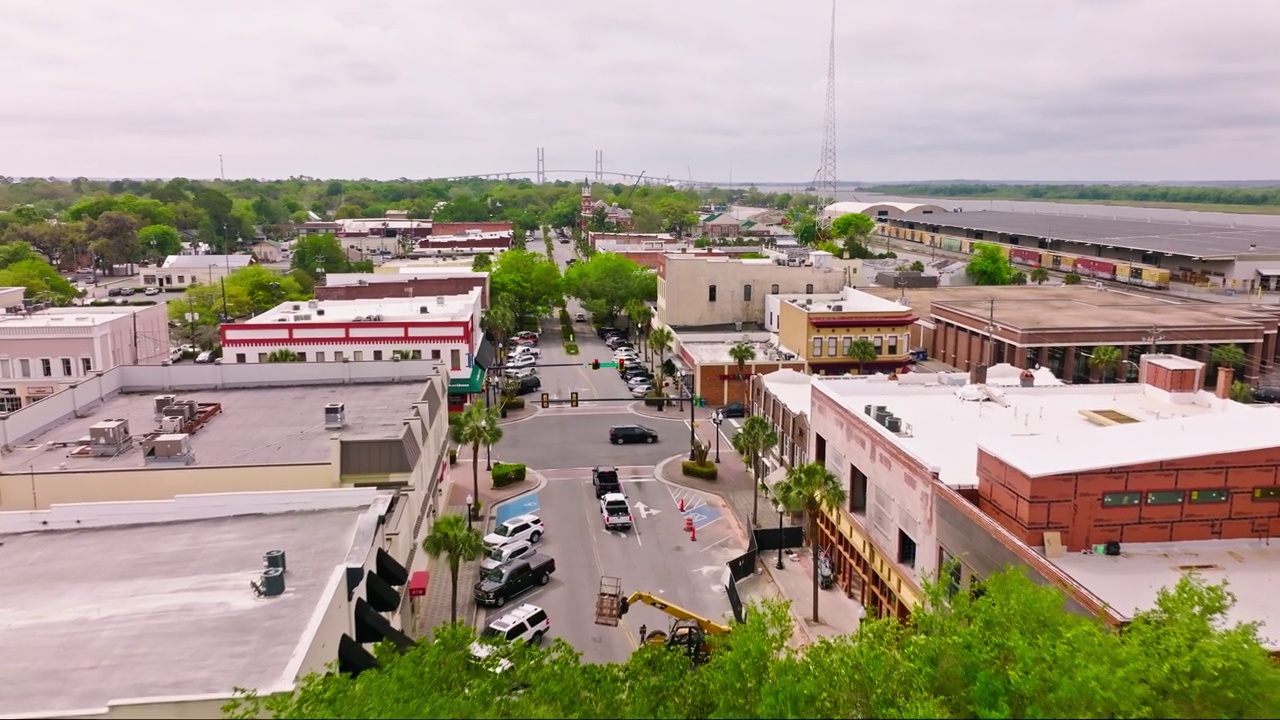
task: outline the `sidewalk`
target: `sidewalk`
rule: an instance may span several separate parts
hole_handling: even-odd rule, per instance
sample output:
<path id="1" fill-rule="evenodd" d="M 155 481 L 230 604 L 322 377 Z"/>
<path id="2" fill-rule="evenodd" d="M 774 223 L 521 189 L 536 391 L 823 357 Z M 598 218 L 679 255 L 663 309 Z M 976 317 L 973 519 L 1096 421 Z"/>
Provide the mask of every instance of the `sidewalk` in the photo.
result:
<path id="1" fill-rule="evenodd" d="M 749 595 L 755 597 L 779 597 L 790 601 L 799 643 L 809 643 L 819 638 L 855 633 L 865 612 L 858 598 L 848 596 L 839 586 L 819 591 L 819 623 L 814 623 L 812 613 L 812 581 L 814 568 L 810 553 L 806 548 L 783 552 L 783 570 L 776 570 L 776 551 L 763 551 L 758 558 L 756 578 L 744 581 L 741 587 L 754 586 Z M 666 482 L 720 495 L 732 509 L 740 525 L 749 533 L 753 500 L 754 482 L 742 459 L 728 441 L 735 429 L 729 424 L 721 426 L 719 477 L 714 482 L 683 476 L 679 463 L 688 455 L 672 458 L 658 465 L 654 473 Z M 758 501 L 758 513 L 762 526 L 770 519 L 776 522 L 777 515 L 769 498 L 762 495 Z M 714 424 L 699 421 L 696 431 L 699 438 L 712 443 L 710 457 L 715 458 Z M 767 583 L 772 592 L 763 586 Z"/>
<path id="2" fill-rule="evenodd" d="M 447 624 L 450 619 L 451 583 L 447 557 L 431 558 L 420 552 L 425 567 L 430 574 L 425 596 L 417 603 L 411 635 L 416 638 L 428 636 L 438 627 Z M 492 521 L 495 506 L 516 496 L 539 489 L 546 482 L 539 474 L 531 471 L 524 482 L 502 488 L 493 488 L 490 475 L 481 464 L 479 475 L 479 499 L 482 505 L 480 519 L 474 523 L 482 534 L 487 533 Z M 442 488 L 441 513 L 466 516 L 466 498 L 472 491 L 472 463 L 460 457 L 458 463 L 449 467 Z M 477 608 L 471 597 L 471 589 L 478 578 L 479 560 L 461 563 L 458 581 L 458 616 L 460 621 L 468 625 L 475 625 Z M 422 537 L 429 533 L 434 516 L 429 516 Z"/>

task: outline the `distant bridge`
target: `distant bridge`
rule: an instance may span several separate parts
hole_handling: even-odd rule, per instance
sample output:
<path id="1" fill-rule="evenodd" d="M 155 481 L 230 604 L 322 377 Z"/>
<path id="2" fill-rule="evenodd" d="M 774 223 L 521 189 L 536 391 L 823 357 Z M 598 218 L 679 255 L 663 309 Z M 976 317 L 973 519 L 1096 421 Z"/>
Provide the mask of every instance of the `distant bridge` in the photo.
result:
<path id="1" fill-rule="evenodd" d="M 544 170 L 541 175 L 567 175 L 571 177 L 585 178 L 593 182 L 603 182 L 605 178 L 617 178 L 625 181 L 634 182 L 642 178 L 648 184 L 669 184 L 678 183 L 684 185 L 703 186 L 709 187 L 715 184 L 703 181 L 691 181 L 687 179 L 651 176 L 647 174 L 588 170 Z M 540 171 L 534 170 L 514 171 L 459 175 L 442 178 L 453 181 L 476 178 L 483 179 L 509 179 L 520 176 L 527 176 L 531 179 L 537 179 Z"/>

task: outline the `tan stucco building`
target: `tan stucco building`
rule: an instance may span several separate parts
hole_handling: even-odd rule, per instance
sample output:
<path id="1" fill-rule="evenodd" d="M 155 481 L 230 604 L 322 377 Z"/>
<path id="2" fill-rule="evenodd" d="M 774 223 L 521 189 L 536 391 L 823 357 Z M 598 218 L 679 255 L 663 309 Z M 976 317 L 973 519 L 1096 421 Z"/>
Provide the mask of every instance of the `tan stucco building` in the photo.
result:
<path id="1" fill-rule="evenodd" d="M 737 323 L 763 325 L 765 318 L 764 299 L 766 295 L 782 293 L 838 293 L 846 284 L 847 270 L 831 267 L 830 254 L 814 252 L 807 261 L 789 261 L 784 254 L 774 254 L 767 258 L 745 259 L 667 254 L 658 270 L 657 322 L 672 328 L 730 325 Z"/>
<path id="2" fill-rule="evenodd" d="M 779 350 L 804 359 L 809 373 L 824 374 L 893 372 L 906 365 L 911 345 L 910 328 L 919 320 L 911 308 L 852 288 L 844 288 L 841 293 L 819 294 L 771 295 L 766 298 L 767 324 L 776 324 Z M 876 360 L 860 363 L 848 356 L 849 349 L 856 340 L 868 340 L 876 349 Z"/>

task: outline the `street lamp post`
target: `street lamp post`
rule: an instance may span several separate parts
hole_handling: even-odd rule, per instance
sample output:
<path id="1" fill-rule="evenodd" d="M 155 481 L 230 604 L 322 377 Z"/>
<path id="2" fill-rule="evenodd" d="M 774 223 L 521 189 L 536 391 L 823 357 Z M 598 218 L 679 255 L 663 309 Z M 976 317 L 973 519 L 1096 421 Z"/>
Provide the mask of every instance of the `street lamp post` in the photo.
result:
<path id="1" fill-rule="evenodd" d="M 468 530 L 472 529 L 472 519 L 474 512 L 474 497 L 470 494 L 466 495 Z M 779 557 L 779 563 L 782 561 Z"/>
<path id="2" fill-rule="evenodd" d="M 696 434 L 695 406 L 696 404 L 691 393 L 689 402 L 690 412 L 689 424 L 690 428 L 690 452 L 689 461 L 696 461 L 695 447 L 697 443 Z"/>
<path id="3" fill-rule="evenodd" d="M 781 570 L 785 569 L 783 561 L 782 533 L 783 527 L 783 516 L 785 509 L 781 503 L 775 503 L 775 509 L 777 510 L 779 519 L 778 552 L 777 560 L 775 566 L 776 570 Z"/>
<path id="4" fill-rule="evenodd" d="M 713 414 L 711 419 L 715 429 L 714 431 L 715 437 L 715 457 L 714 462 L 718 464 L 721 462 L 720 455 L 720 427 L 724 417 L 718 414 Z"/>
<path id="5" fill-rule="evenodd" d="M 486 470 L 492 471 L 491 452 L 491 444 L 486 443 Z M 489 420 L 486 420 L 486 428 L 488 425 Z"/>

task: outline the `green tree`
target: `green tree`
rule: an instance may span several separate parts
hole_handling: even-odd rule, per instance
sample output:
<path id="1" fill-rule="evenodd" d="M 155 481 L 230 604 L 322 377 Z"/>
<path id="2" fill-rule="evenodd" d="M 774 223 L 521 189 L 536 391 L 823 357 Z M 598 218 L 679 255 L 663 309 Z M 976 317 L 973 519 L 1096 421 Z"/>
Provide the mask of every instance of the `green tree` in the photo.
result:
<path id="1" fill-rule="evenodd" d="M 587 229 L 592 232 L 615 232 L 617 229 L 615 225 L 608 220 L 608 209 L 602 206 L 597 206 L 592 211 L 588 220 Z"/>
<path id="2" fill-rule="evenodd" d="M 1107 382 L 1109 375 L 1113 377 L 1123 365 L 1124 359 L 1121 350 L 1114 346 L 1104 345 L 1095 347 L 1088 357 L 1088 363 L 1091 369 L 1099 372 L 1103 383 Z"/>
<path id="3" fill-rule="evenodd" d="M 492 262 L 492 257 L 487 253 L 478 253 L 473 259 L 472 270 L 478 272 L 487 271 L 491 268 Z"/>
<path id="4" fill-rule="evenodd" d="M 299 239 L 294 243 L 291 255 L 291 267 L 306 273 L 315 279 L 322 273 L 347 272 L 350 267 L 350 262 L 339 240 L 333 234 L 312 234 Z"/>
<path id="5" fill-rule="evenodd" d="M 1253 390 L 1248 383 L 1238 380 L 1233 382 L 1230 388 L 1230 398 L 1234 401 L 1247 404 L 1253 402 L 1254 395 Z"/>
<path id="6" fill-rule="evenodd" d="M 918 260 L 911 262 L 909 269 L 914 272 L 922 272 L 925 270 L 925 266 L 923 262 Z"/>
<path id="7" fill-rule="evenodd" d="M 468 446 L 472 449 L 473 481 L 473 499 L 479 499 L 478 482 L 479 465 L 478 458 L 480 448 L 491 447 L 499 442 L 503 436 L 503 430 L 499 424 L 500 414 L 498 408 L 487 408 L 483 400 L 475 400 L 465 408 L 450 427 L 450 437 L 453 442 L 461 446 Z"/>
<path id="8" fill-rule="evenodd" d="M 779 437 L 767 420 L 760 415 L 751 415 L 745 419 L 741 427 L 732 438 L 733 447 L 743 458 L 754 480 L 752 516 L 753 527 L 759 527 L 758 511 L 759 497 L 761 491 L 761 479 L 759 474 L 762 456 L 778 445 Z"/>
<path id="9" fill-rule="evenodd" d="M 834 237 L 845 239 L 856 239 L 865 244 L 867 239 L 873 234 L 875 226 L 874 220 L 865 214 L 859 213 L 849 213 L 836 218 L 831 223 L 831 232 Z"/>
<path id="10" fill-rule="evenodd" d="M 817 528 L 818 514 L 824 511 L 835 512 L 845 501 L 847 496 L 844 486 L 822 463 L 814 462 L 787 469 L 786 478 L 774 486 L 774 492 L 780 504 L 792 512 L 804 511 L 810 529 L 806 534 L 810 537 L 812 558 L 816 566 L 820 555 Z M 816 569 L 812 574 L 812 598 L 813 622 L 819 623 L 819 579 Z"/>
<path id="11" fill-rule="evenodd" d="M 1050 279 L 1049 271 L 1042 267 L 1036 267 L 1031 272 L 1029 276 L 1031 281 L 1038 285 L 1042 285 Z"/>
<path id="12" fill-rule="evenodd" d="M 362 218 L 366 217 L 364 209 L 357 205 L 348 203 L 338 207 L 334 214 L 334 219 L 337 220 L 358 218 Z"/>
<path id="13" fill-rule="evenodd" d="M 1026 273 L 1020 270 L 1015 270 L 1011 279 L 1011 285 L 1028 285 L 1028 278 Z"/>
<path id="14" fill-rule="evenodd" d="M 635 329 L 642 346 L 652 328 L 653 311 L 646 301 L 639 299 L 633 299 L 626 304 L 623 310 L 631 326 Z"/>
<path id="15" fill-rule="evenodd" d="M 138 241 L 142 251 L 143 257 L 157 261 L 172 255 L 180 254 L 182 247 L 181 235 L 170 225 L 151 225 L 138 230 Z"/>
<path id="16" fill-rule="evenodd" d="M 1082 283 L 1082 276 L 1076 273 L 1072 272 L 1066 274 L 1064 277 L 1064 285 L 1078 285 Z"/>
<path id="17" fill-rule="evenodd" d="M 423 540 L 423 549 L 433 560 L 445 556 L 449 569 L 451 589 L 450 623 L 457 623 L 458 589 L 460 566 L 462 562 L 469 562 L 479 559 L 484 550 L 482 536 L 478 530 L 472 528 L 464 516 L 455 514 L 445 514 L 436 519 L 427 535 Z"/>
<path id="18" fill-rule="evenodd" d="M 72 299 L 79 296 L 80 292 L 45 261 L 33 255 L 32 257 L 7 264 L 0 271 L 0 287 L 25 287 L 24 297 L 39 302 L 43 301 L 62 306 L 69 305 Z"/>
<path id="19" fill-rule="evenodd" d="M 651 350 L 657 353 L 659 357 L 658 368 L 658 384 L 659 394 L 664 393 L 666 371 L 665 354 L 671 349 L 674 338 L 673 332 L 665 326 L 659 326 L 650 331 L 648 335 L 648 345 Z"/>
<path id="20" fill-rule="evenodd" d="M 446 205 L 435 211 L 432 219 L 438 222 L 480 222 L 490 220 L 490 209 L 485 202 L 469 195 L 465 195 L 449 201 Z"/>
<path id="21" fill-rule="evenodd" d="M 966 274 L 976 285 L 987 286 L 1008 285 L 1012 283 L 1015 271 L 1008 258 L 1003 254 L 998 246 L 986 243 L 977 243 L 974 247 L 974 253 L 966 268 Z"/>
<path id="22" fill-rule="evenodd" d="M 490 271 L 491 301 L 504 303 L 514 314 L 520 327 L 530 327 L 553 309 L 563 304 L 562 280 L 558 266 L 541 253 L 535 253 L 522 249 L 512 249 L 500 254 Z"/>
<path id="23" fill-rule="evenodd" d="M 141 259 L 142 251 L 138 238 L 138 225 L 132 216 L 116 211 L 107 211 L 94 218 L 86 219 L 85 225 L 91 249 L 97 257 L 98 266 L 109 275 L 114 275 L 117 266 L 134 264 Z"/>
<path id="24" fill-rule="evenodd" d="M 238 294 L 242 291 L 247 305 L 247 313 L 256 315 L 267 311 L 282 302 L 304 300 L 309 298 L 310 294 L 303 291 L 296 278 L 289 275 L 282 276 L 267 268 L 255 264 L 235 271 L 225 278 L 225 284 Z"/>
<path id="25" fill-rule="evenodd" d="M 873 343 L 869 340 L 865 338 L 858 338 L 848 345 L 845 349 L 845 356 L 857 363 L 859 376 L 864 374 L 865 364 L 876 360 L 879 356 Z"/>
<path id="26" fill-rule="evenodd" d="M 757 356 L 754 346 L 747 342 L 739 341 L 729 348 L 729 355 L 732 361 L 736 363 L 738 367 L 739 378 L 743 385 L 743 400 L 744 404 L 750 404 L 748 385 L 749 379 L 745 372 L 745 365 L 755 360 Z"/>
<path id="27" fill-rule="evenodd" d="M 489 335 L 500 353 L 505 356 L 506 350 L 505 340 L 516 328 L 517 323 L 515 313 L 502 302 L 493 303 L 485 310 L 481 320 L 481 326 Z"/>
<path id="28" fill-rule="evenodd" d="M 622 255 L 607 252 L 596 254 L 584 262 L 578 263 L 566 270 L 564 277 L 565 294 L 577 298 L 585 309 L 601 322 L 613 322 L 631 301 L 656 300 L 656 275 L 647 268 Z"/>
<path id="29" fill-rule="evenodd" d="M 1247 363 L 1247 357 L 1245 353 L 1238 345 L 1232 344 L 1214 346 L 1210 354 L 1210 360 L 1216 366 L 1224 366 L 1229 367 L 1238 372 Z"/>
<path id="30" fill-rule="evenodd" d="M 271 352 L 267 357 L 267 363 L 278 363 L 301 362 L 301 356 L 295 351 L 285 348 L 281 348 Z"/>

